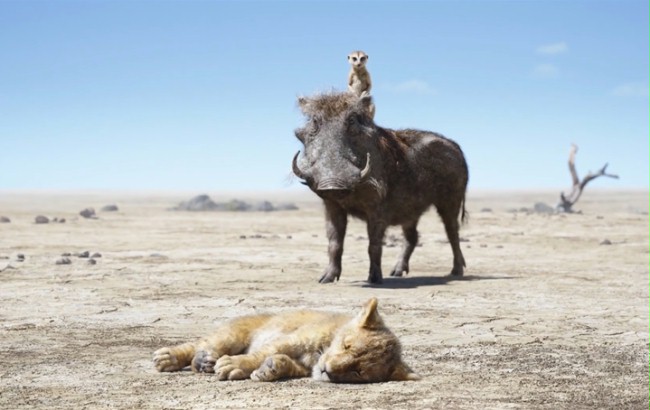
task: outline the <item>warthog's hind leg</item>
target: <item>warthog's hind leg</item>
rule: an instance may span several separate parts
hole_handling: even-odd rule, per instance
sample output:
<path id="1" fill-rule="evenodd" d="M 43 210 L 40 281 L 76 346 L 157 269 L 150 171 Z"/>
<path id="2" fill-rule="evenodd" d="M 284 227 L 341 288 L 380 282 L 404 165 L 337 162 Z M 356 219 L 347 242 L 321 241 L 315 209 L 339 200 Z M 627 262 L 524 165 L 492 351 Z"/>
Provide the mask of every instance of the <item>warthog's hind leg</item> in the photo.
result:
<path id="1" fill-rule="evenodd" d="M 417 244 L 418 239 L 417 224 L 417 219 L 414 223 L 406 224 L 402 226 L 405 241 L 403 245 L 402 251 L 393 270 L 391 271 L 390 276 L 400 277 L 404 274 L 408 274 L 409 270 L 409 260 Z"/>

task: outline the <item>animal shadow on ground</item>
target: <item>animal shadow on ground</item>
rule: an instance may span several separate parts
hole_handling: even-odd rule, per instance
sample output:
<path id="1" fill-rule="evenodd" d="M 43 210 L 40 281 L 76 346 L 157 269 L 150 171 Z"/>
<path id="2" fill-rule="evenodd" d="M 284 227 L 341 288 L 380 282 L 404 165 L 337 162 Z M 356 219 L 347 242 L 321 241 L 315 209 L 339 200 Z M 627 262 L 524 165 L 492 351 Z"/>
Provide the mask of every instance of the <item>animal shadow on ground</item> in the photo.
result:
<path id="1" fill-rule="evenodd" d="M 369 288 L 407 289 L 428 286 L 434 286 L 445 285 L 450 282 L 455 281 L 468 281 L 497 280 L 514 279 L 517 277 L 509 276 L 482 276 L 470 275 L 459 277 L 449 275 L 440 277 L 420 276 L 394 277 L 385 277 L 382 284 L 373 284 L 363 281 L 354 282 L 354 284 Z"/>

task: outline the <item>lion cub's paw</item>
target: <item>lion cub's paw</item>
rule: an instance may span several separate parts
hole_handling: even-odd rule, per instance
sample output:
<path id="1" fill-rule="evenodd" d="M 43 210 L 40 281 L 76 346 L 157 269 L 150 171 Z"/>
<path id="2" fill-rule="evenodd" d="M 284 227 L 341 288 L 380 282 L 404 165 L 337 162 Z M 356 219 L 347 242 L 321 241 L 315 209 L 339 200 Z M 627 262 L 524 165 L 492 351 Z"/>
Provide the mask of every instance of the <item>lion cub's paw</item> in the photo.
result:
<path id="1" fill-rule="evenodd" d="M 273 357 L 268 357 L 263 363 L 260 367 L 251 374 L 250 378 L 255 381 L 274 381 L 279 379 L 279 372 L 276 366 L 276 362 L 274 361 Z"/>
<path id="2" fill-rule="evenodd" d="M 215 369 L 216 359 L 209 353 L 203 350 L 196 351 L 196 353 L 192 361 L 192 371 L 200 373 L 214 373 Z"/>
<path id="3" fill-rule="evenodd" d="M 156 369 L 160 372 L 170 372 L 180 370 L 181 367 L 175 355 L 173 355 L 170 348 L 166 347 L 158 350 L 154 352 L 153 357 L 153 361 Z"/>
<path id="4" fill-rule="evenodd" d="M 236 357 L 226 355 L 219 358 L 216 363 L 216 367 L 215 372 L 219 380 L 239 380 L 246 379 L 249 375 L 241 369 L 239 365 L 239 359 Z"/>

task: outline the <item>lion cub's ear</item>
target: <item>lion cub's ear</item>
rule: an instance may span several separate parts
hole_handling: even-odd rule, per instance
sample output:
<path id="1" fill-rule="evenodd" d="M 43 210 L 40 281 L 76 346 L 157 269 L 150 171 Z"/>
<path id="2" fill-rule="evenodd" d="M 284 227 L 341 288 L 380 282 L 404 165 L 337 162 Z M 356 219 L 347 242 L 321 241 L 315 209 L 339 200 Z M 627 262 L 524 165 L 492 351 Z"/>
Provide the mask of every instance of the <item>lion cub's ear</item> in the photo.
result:
<path id="1" fill-rule="evenodd" d="M 359 315 L 359 327 L 364 328 L 370 329 L 383 328 L 384 324 L 377 310 L 378 302 L 376 298 L 372 298 L 366 302 L 361 311 Z"/>
<path id="2" fill-rule="evenodd" d="M 400 362 L 395 369 L 391 375 L 390 378 L 391 381 L 414 381 L 421 380 L 420 376 L 412 371 L 408 366 L 401 362 Z"/>

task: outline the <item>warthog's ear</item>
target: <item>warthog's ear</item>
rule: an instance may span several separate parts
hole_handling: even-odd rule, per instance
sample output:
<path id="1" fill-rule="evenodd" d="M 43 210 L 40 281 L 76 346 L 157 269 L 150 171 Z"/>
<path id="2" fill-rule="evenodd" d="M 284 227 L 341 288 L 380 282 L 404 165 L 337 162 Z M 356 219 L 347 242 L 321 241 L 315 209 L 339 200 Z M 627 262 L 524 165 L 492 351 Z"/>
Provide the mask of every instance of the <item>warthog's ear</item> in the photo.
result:
<path id="1" fill-rule="evenodd" d="M 376 298 L 372 298 L 367 301 L 359 315 L 359 327 L 368 329 L 383 328 L 384 326 L 383 322 L 377 310 L 378 302 Z"/>
<path id="2" fill-rule="evenodd" d="M 362 110 L 369 113 L 373 104 L 371 95 L 366 91 L 364 91 L 361 95 L 358 103 Z"/>
<path id="3" fill-rule="evenodd" d="M 311 100 L 305 97 L 298 97 L 297 101 L 299 107 L 303 114 L 308 115 L 310 114 L 311 108 Z"/>
<path id="4" fill-rule="evenodd" d="M 390 377 L 390 381 L 414 381 L 421 380 L 420 376 L 412 371 L 407 365 L 402 362 L 400 362 L 397 366 L 393 372 Z"/>

